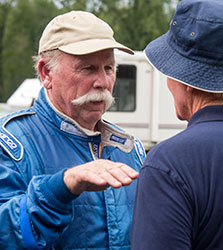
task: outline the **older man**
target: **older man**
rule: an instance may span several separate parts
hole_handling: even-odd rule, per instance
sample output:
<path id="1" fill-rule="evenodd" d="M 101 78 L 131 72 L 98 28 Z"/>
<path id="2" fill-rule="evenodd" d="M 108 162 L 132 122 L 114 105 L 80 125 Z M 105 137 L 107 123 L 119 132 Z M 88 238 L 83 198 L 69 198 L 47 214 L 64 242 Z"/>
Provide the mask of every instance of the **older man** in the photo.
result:
<path id="1" fill-rule="evenodd" d="M 38 56 L 35 57 L 36 68 L 44 87 L 40 92 L 38 99 L 30 109 L 9 115 L 1 120 L 0 143 L 1 147 L 0 156 L 0 216 L 1 220 L 0 235 L 0 249 L 66 249 L 125 250 L 130 249 L 130 229 L 135 189 L 135 180 L 144 158 L 139 141 L 107 122 L 101 119 L 102 114 L 109 108 L 113 101 L 112 92 L 116 76 L 116 68 L 113 49 L 117 48 L 128 53 L 133 53 L 130 49 L 115 41 L 113 37 L 113 32 L 109 25 L 90 13 L 79 11 L 72 11 L 55 18 L 47 25 L 40 40 Z"/>
<path id="2" fill-rule="evenodd" d="M 176 112 L 178 118 L 189 122 L 186 130 L 154 147 L 147 156 L 139 177 L 134 213 L 133 226 L 132 250 L 223 250 L 223 204 L 222 200 L 223 186 L 223 74 L 223 2 L 216 0 L 183 0 L 178 5 L 168 33 L 153 41 L 147 45 L 145 52 L 148 59 L 154 67 L 167 76 L 167 83 L 174 100 Z"/>

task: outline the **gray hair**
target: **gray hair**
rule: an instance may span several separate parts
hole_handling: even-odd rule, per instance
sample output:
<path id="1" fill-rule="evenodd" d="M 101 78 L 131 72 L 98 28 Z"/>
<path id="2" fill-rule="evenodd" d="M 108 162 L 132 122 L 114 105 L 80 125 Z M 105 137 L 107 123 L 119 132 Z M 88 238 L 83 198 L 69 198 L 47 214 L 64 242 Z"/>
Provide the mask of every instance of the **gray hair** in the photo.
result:
<path id="1" fill-rule="evenodd" d="M 58 49 L 54 49 L 56 50 L 52 50 L 40 53 L 40 55 L 33 56 L 32 58 L 34 63 L 34 67 L 36 74 L 37 77 L 40 81 L 41 83 L 41 79 L 40 74 L 38 68 L 38 64 L 40 60 L 40 59 L 44 58 L 45 59 L 45 63 L 47 67 L 51 70 L 56 71 L 59 64 L 58 62 L 60 58 L 60 57 L 64 52 L 63 52 Z M 115 73 L 117 70 L 118 65 L 116 62 L 115 65 Z"/>
<path id="2" fill-rule="evenodd" d="M 51 70 L 56 70 L 58 65 L 58 61 L 60 57 L 63 52 L 57 49 L 54 50 L 43 52 L 39 55 L 35 56 L 32 57 L 34 63 L 34 67 L 36 74 L 37 78 L 41 81 L 40 72 L 39 74 L 38 65 L 39 61 L 43 58 L 45 59 L 45 63 L 47 67 Z"/>

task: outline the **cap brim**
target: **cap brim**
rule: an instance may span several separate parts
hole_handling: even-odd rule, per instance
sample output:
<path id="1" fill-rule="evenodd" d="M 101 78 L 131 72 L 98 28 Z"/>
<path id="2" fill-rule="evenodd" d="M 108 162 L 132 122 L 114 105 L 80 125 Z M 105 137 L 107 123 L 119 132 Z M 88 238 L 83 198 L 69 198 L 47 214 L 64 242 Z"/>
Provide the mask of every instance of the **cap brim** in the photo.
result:
<path id="1" fill-rule="evenodd" d="M 204 91 L 213 92 L 220 93 L 218 92 L 223 92 L 223 69 L 221 66 L 217 66 L 190 59 L 190 58 L 183 56 L 173 49 L 168 43 L 167 39 L 168 33 L 167 33 L 149 43 L 145 49 L 145 53 L 150 62 L 155 68 L 168 77 L 175 79 L 185 84 Z"/>
<path id="2" fill-rule="evenodd" d="M 114 48 L 118 49 L 130 54 L 134 54 L 134 51 L 127 47 L 115 41 L 107 39 L 90 39 L 92 40 L 87 40 L 78 42 L 71 44 L 63 46 L 60 46 L 59 49 L 60 50 L 67 53 L 75 55 L 81 55 L 88 54 L 103 50 L 107 49 Z"/>

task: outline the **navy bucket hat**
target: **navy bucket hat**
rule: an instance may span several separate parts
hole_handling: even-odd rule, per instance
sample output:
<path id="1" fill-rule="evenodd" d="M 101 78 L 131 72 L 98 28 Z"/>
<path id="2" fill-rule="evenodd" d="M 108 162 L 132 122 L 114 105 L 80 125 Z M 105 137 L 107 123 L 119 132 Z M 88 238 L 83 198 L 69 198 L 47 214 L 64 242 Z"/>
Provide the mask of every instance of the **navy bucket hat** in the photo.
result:
<path id="1" fill-rule="evenodd" d="M 175 79 L 185 84 L 204 91 L 213 92 L 223 92 L 223 0 L 183 0 L 178 5 L 174 17 L 170 23 L 170 27 L 168 32 L 147 45 L 145 52 L 148 59 L 153 66 L 168 77 Z"/>

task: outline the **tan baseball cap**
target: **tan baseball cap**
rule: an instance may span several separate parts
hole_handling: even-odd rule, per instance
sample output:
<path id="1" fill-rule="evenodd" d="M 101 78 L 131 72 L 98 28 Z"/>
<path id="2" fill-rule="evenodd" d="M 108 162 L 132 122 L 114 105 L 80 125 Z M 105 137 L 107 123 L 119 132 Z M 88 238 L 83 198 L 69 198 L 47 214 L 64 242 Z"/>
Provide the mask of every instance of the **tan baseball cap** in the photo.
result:
<path id="1" fill-rule="evenodd" d="M 134 54 L 134 52 L 129 48 L 119 43 L 114 39 L 113 35 L 114 33 L 112 29 L 108 24 L 91 13 L 83 11 L 72 11 L 65 14 L 60 15 L 51 20 L 46 27 L 40 39 L 39 44 L 39 53 L 51 50 L 58 49 L 64 52 L 75 55 L 79 55 L 88 54 L 102 50 L 112 48 L 116 48 L 130 54 Z"/>

